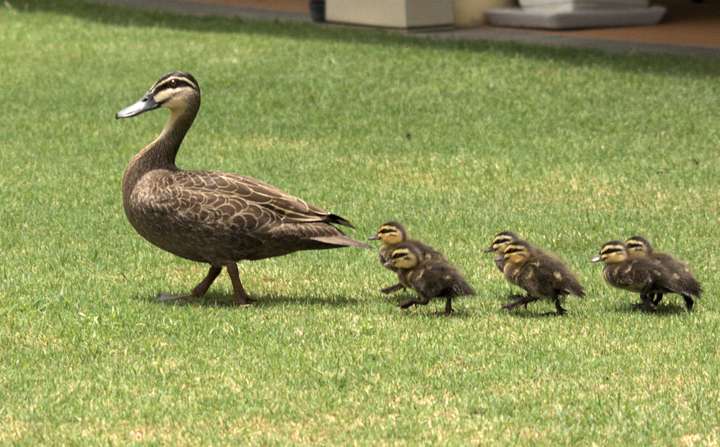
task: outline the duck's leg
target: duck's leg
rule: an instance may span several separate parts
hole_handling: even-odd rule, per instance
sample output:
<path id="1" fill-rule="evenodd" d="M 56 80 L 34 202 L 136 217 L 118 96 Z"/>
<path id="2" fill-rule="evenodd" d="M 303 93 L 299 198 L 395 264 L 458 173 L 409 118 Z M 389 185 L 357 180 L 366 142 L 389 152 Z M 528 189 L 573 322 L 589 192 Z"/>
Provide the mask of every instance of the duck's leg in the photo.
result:
<path id="1" fill-rule="evenodd" d="M 244 289 L 240 280 L 239 273 L 236 263 L 233 262 L 226 265 L 227 271 L 230 277 L 233 288 L 233 294 L 235 303 L 239 305 L 246 305 L 251 304 L 254 300 L 250 299 Z"/>
<path id="2" fill-rule="evenodd" d="M 647 311 L 651 311 L 655 310 L 655 305 L 654 303 L 651 295 L 645 292 L 644 292 L 640 294 L 641 301 L 641 305 L 640 303 L 641 308 Z"/>
<path id="3" fill-rule="evenodd" d="M 563 315 L 567 313 L 567 310 L 562 307 L 559 297 L 555 296 L 557 297 L 554 297 L 554 302 L 556 309 L 558 315 Z"/>
<path id="4" fill-rule="evenodd" d="M 384 288 L 383 287 L 380 291 L 384 294 L 388 294 L 393 293 L 397 291 L 399 291 L 405 288 L 402 284 L 398 283 Z"/>
<path id="5" fill-rule="evenodd" d="M 445 311 L 445 315 L 449 315 L 453 312 L 452 305 L 452 298 L 448 297 L 446 300 Z"/>
<path id="6" fill-rule="evenodd" d="M 222 268 L 217 266 L 211 266 L 206 276 L 189 294 L 173 295 L 165 293 L 160 293 L 156 299 L 160 301 L 169 301 L 192 298 L 199 298 L 205 295 L 206 292 L 221 272 Z"/>
<path id="7" fill-rule="evenodd" d="M 682 294 L 682 296 L 685 302 L 686 308 L 688 312 L 692 311 L 694 304 L 694 302 L 691 296 L 686 294 Z"/>

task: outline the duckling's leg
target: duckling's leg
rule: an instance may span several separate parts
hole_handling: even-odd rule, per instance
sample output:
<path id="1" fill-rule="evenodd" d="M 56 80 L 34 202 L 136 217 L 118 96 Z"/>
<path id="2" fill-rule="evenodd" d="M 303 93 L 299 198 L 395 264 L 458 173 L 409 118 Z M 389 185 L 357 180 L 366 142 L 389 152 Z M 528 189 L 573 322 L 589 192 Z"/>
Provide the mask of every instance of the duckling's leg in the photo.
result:
<path id="1" fill-rule="evenodd" d="M 232 283 L 233 287 L 234 300 L 236 304 L 241 305 L 246 305 L 251 304 L 254 300 L 250 299 L 243 287 L 240 280 L 238 269 L 236 263 L 233 262 L 226 265 L 227 271 Z"/>
<path id="2" fill-rule="evenodd" d="M 157 300 L 162 301 L 170 301 L 194 298 L 199 298 L 205 295 L 205 294 L 214 281 L 221 272 L 222 268 L 215 266 L 211 266 L 206 276 L 189 294 L 173 295 L 165 293 L 161 293 L 157 296 Z"/>
<path id="3" fill-rule="evenodd" d="M 446 300 L 445 311 L 445 315 L 449 315 L 453 312 L 452 305 L 452 298 L 448 297 Z"/>
<path id="4" fill-rule="evenodd" d="M 405 288 L 402 284 L 398 283 L 397 284 L 390 286 L 384 288 L 380 290 L 382 293 L 387 294 L 393 293 L 397 291 L 403 290 Z"/>
<path id="5" fill-rule="evenodd" d="M 406 309 L 413 306 L 414 305 L 418 304 L 416 300 L 414 299 L 410 299 L 400 303 L 399 306 L 402 309 Z"/>
<path id="6" fill-rule="evenodd" d="M 567 310 L 562 307 L 559 297 L 555 296 L 557 297 L 554 297 L 554 302 L 556 309 L 558 315 L 563 315 L 567 313 Z"/>
<path id="7" fill-rule="evenodd" d="M 663 297 L 663 295 L 662 293 L 658 293 L 654 295 L 653 304 L 657 306 L 661 301 Z"/>
<path id="8" fill-rule="evenodd" d="M 647 293 L 644 292 L 640 294 L 641 302 L 640 306 L 645 310 L 647 311 L 651 311 L 655 310 L 656 307 L 653 300 L 651 295 Z"/>
<path id="9" fill-rule="evenodd" d="M 684 299 L 687 311 L 689 312 L 693 310 L 694 302 L 691 296 L 686 294 L 682 294 L 683 299 Z"/>
<path id="10" fill-rule="evenodd" d="M 528 295 L 526 296 L 521 296 L 514 301 L 506 304 L 502 306 L 503 309 L 510 310 L 514 309 L 514 308 L 522 305 L 527 306 L 527 304 L 538 300 L 538 298 Z"/>

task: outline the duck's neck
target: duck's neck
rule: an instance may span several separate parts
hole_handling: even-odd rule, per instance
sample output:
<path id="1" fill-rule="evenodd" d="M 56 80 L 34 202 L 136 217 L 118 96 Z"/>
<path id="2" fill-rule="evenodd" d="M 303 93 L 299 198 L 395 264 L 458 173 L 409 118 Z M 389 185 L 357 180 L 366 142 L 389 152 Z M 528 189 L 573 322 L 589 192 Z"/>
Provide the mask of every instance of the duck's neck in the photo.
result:
<path id="1" fill-rule="evenodd" d="M 182 110 L 171 110 L 171 114 L 160 135 L 133 157 L 128 166 L 123 181 L 123 188 L 125 192 L 129 193 L 140 178 L 146 173 L 157 169 L 176 170 L 175 159 L 180 146 L 185 136 L 192 124 L 199 109 L 199 100 L 190 103 Z"/>

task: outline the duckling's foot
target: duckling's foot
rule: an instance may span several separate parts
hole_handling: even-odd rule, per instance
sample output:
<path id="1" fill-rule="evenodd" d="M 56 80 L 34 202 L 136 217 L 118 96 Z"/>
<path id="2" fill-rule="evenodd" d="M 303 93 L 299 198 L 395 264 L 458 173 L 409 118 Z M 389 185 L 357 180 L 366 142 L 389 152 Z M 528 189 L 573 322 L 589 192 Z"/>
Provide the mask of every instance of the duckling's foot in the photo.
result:
<path id="1" fill-rule="evenodd" d="M 413 306 L 414 305 L 418 304 L 417 303 L 415 300 L 408 300 L 401 302 L 398 306 L 402 309 L 406 309 Z"/>
<path id="2" fill-rule="evenodd" d="M 401 284 L 399 283 L 394 285 L 383 288 L 379 291 L 384 294 L 388 294 L 396 292 L 404 289 L 405 287 Z"/>
<path id="3" fill-rule="evenodd" d="M 654 305 L 657 306 L 661 301 L 663 297 L 663 294 L 661 293 L 657 293 L 659 294 L 655 294 L 653 300 L 652 300 Z M 692 305 L 691 306 L 692 308 Z"/>
<path id="4" fill-rule="evenodd" d="M 451 298 L 450 300 L 449 297 L 446 301 L 445 310 L 445 312 L 444 312 L 446 316 L 451 315 L 454 311 L 452 308 Z"/>
<path id="5" fill-rule="evenodd" d="M 691 296 L 683 294 L 683 299 L 684 299 L 687 311 L 690 312 L 693 310 L 694 302 Z"/>
<path id="6" fill-rule="evenodd" d="M 506 304 L 502 306 L 503 309 L 510 310 L 514 309 L 516 307 L 523 305 L 524 305 L 526 308 L 528 303 L 532 302 L 537 300 L 537 298 L 529 296 L 520 296 L 519 298 L 512 302 Z"/>
<path id="7" fill-rule="evenodd" d="M 563 308 L 559 300 L 560 299 L 555 298 L 554 302 L 556 309 L 557 315 L 561 315 L 560 316 L 567 314 L 567 310 Z"/>

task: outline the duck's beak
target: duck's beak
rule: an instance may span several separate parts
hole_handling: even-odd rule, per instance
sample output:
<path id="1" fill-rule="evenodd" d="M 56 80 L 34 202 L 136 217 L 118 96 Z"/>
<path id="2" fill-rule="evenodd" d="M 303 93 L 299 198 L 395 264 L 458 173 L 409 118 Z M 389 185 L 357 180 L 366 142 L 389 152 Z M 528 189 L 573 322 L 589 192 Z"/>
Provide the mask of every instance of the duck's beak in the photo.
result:
<path id="1" fill-rule="evenodd" d="M 492 247 L 489 247 L 485 249 L 482 251 L 485 253 L 490 253 L 494 251 Z"/>
<path id="2" fill-rule="evenodd" d="M 601 257 L 599 256 L 594 256 L 591 260 L 591 262 L 596 263 L 601 261 Z"/>
<path id="3" fill-rule="evenodd" d="M 116 113 L 116 119 L 132 117 L 157 108 L 161 105 L 155 101 L 152 95 L 147 94 L 140 99 L 140 100 L 133 104 L 123 109 Z"/>
<path id="4" fill-rule="evenodd" d="M 389 260 L 383 263 L 385 264 L 382 264 L 386 267 L 392 267 L 392 260 Z"/>
<path id="5" fill-rule="evenodd" d="M 376 234 L 371 236 L 367 239 L 370 240 L 378 240 L 380 239 L 378 235 Z"/>

